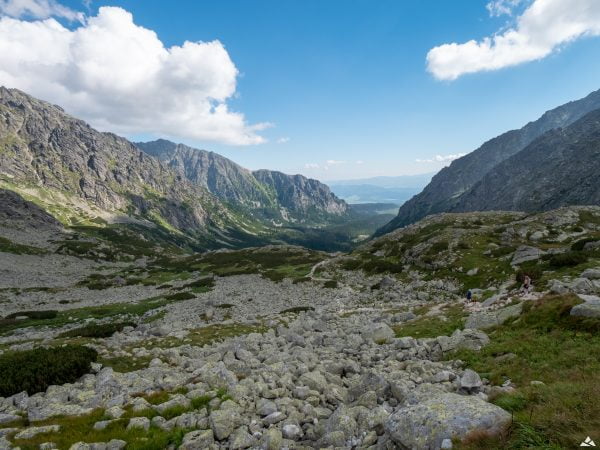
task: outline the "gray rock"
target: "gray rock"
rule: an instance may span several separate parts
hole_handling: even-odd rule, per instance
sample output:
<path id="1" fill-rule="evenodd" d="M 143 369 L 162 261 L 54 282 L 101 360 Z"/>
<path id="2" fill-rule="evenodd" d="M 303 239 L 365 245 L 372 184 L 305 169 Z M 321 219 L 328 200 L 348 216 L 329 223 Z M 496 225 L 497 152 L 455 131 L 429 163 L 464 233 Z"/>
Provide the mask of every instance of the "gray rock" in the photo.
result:
<path id="1" fill-rule="evenodd" d="M 570 315 L 575 316 L 581 317 L 596 318 L 600 318 L 600 297 L 596 296 L 579 294 L 579 297 L 585 302 L 580 304 L 573 307 L 570 312 Z"/>
<path id="2" fill-rule="evenodd" d="M 257 404 L 257 405 L 256 409 L 258 414 L 264 417 L 269 415 L 277 411 L 278 409 L 276 405 L 273 401 L 266 399 L 260 399 Z"/>
<path id="3" fill-rule="evenodd" d="M 476 430 L 487 432 L 492 435 L 502 431 L 511 423 L 511 415 L 497 406 L 487 403 L 475 396 L 463 396 L 451 393 L 446 393 L 416 405 L 411 405 L 399 409 L 386 421 L 385 428 L 392 440 L 401 446 L 412 449 L 439 449 L 445 439 L 457 438 L 462 439 L 469 433 Z"/>
<path id="4" fill-rule="evenodd" d="M 131 418 L 127 426 L 127 430 L 132 429 L 139 428 L 141 429 L 148 430 L 150 426 L 150 421 L 148 418 L 144 417 L 133 417 L 135 418 Z"/>
<path id="5" fill-rule="evenodd" d="M 199 430 L 190 432 L 185 435 L 182 443 L 178 450 L 195 450 L 208 448 L 214 444 L 214 438 L 212 430 L 208 429 L 209 430 Z"/>
<path id="6" fill-rule="evenodd" d="M 30 439 L 38 435 L 38 434 L 56 432 L 60 431 L 61 427 L 58 425 L 47 425 L 49 426 L 30 427 L 20 432 L 15 435 L 15 439 L 23 439 L 25 440 Z"/>
<path id="7" fill-rule="evenodd" d="M 178 407 L 189 408 L 191 404 L 190 400 L 183 395 L 179 394 L 169 400 L 163 403 L 154 406 L 154 409 L 161 414 L 165 411 L 174 408 Z"/>
<path id="8" fill-rule="evenodd" d="M 363 331 L 363 337 L 367 340 L 380 344 L 381 343 L 388 343 L 392 341 L 395 337 L 395 333 L 387 324 L 383 323 L 375 323 L 366 327 Z"/>
<path id="9" fill-rule="evenodd" d="M 522 303 L 513 305 L 500 309 L 489 311 L 482 311 L 474 312 L 466 319 L 465 328 L 470 329 L 485 329 L 494 326 L 500 325 L 509 318 L 518 317 L 522 311 Z"/>
<path id="10" fill-rule="evenodd" d="M 314 372 L 309 372 L 305 373 L 300 376 L 299 381 L 311 389 L 320 392 L 324 392 L 328 385 L 326 378 L 324 377 L 322 373 L 317 371 L 312 371 Z"/>
<path id="11" fill-rule="evenodd" d="M 520 246 L 514 253 L 511 263 L 513 265 L 519 265 L 524 262 L 536 260 L 540 259 L 544 252 L 537 247 L 525 246 Z"/>
<path id="12" fill-rule="evenodd" d="M 452 440 L 447 438 L 442 441 L 441 446 L 440 448 L 445 450 L 454 448 L 453 447 Z"/>
<path id="13" fill-rule="evenodd" d="M 298 425 L 294 424 L 285 424 L 282 428 L 282 433 L 284 438 L 286 439 L 295 440 L 293 441 L 299 440 L 302 436 L 302 430 Z"/>
<path id="14" fill-rule="evenodd" d="M 17 415 L 0 413 L 0 424 L 5 424 L 19 420 L 21 417 Z"/>
<path id="15" fill-rule="evenodd" d="M 469 393 L 475 393 L 480 389 L 482 385 L 482 381 L 479 375 L 474 371 L 468 368 L 463 374 L 460 380 L 460 385 L 463 390 Z"/>
<path id="16" fill-rule="evenodd" d="M 243 426 L 236 429 L 229 439 L 229 444 L 228 448 L 232 450 L 244 449 L 252 447 L 255 443 L 255 439 L 248 431 L 247 426 Z"/>
<path id="17" fill-rule="evenodd" d="M 269 428 L 263 435 L 260 448 L 266 450 L 280 450 L 282 446 L 283 437 L 281 431 L 276 428 Z"/>
<path id="18" fill-rule="evenodd" d="M 31 421 L 36 421 L 45 420 L 52 417 L 59 416 L 76 416 L 88 414 L 92 412 L 94 408 L 88 408 L 75 404 L 53 403 L 45 403 L 40 406 L 29 406 L 27 411 L 28 419 Z"/>
<path id="19" fill-rule="evenodd" d="M 99 421 L 94 424 L 93 429 L 96 430 L 103 430 L 107 428 L 110 424 L 115 422 L 117 420 L 115 419 L 113 420 L 109 420 Z"/>
<path id="20" fill-rule="evenodd" d="M 218 410 L 210 412 L 209 422 L 213 432 L 217 440 L 221 441 L 229 437 L 240 424 L 241 420 L 239 413 L 235 410 Z"/>
<path id="21" fill-rule="evenodd" d="M 593 269 L 589 268 L 591 269 L 586 269 L 581 275 L 582 278 L 586 278 L 591 280 L 595 280 L 600 279 L 600 269 Z"/>

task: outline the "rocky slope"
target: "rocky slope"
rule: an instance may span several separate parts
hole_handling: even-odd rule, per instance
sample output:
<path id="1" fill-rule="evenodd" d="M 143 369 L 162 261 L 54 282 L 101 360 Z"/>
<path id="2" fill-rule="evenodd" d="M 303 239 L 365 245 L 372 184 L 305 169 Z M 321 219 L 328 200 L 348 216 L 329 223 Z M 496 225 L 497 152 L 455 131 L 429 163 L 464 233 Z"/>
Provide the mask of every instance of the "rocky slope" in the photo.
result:
<path id="1" fill-rule="evenodd" d="M 314 222 L 327 222 L 328 215 L 338 218 L 347 212 L 347 205 L 330 192 L 328 187 L 316 180 L 308 179 L 300 175 L 287 175 L 280 172 L 261 170 L 252 172 L 215 153 L 197 149 L 163 140 L 136 144 L 140 149 L 166 163 L 180 174 L 194 183 L 204 187 L 216 196 L 244 208 L 259 218 L 287 222 L 309 223 Z"/>
<path id="2" fill-rule="evenodd" d="M 494 212 L 438 215 L 375 240 L 349 254 L 335 256 L 294 247 L 273 247 L 197 254 L 167 254 L 152 249 L 131 259 L 131 237 L 101 237 L 95 254 L 64 255 L 52 236 L 43 250 L 6 245 L 13 225 L 9 219 L 0 222 L 0 297 L 4 318 L 0 319 L 0 358 L 39 347 L 62 348 L 66 344 L 91 346 L 100 356 L 84 376 L 39 392 L 15 392 L 0 399 L 0 448 L 116 449 L 129 447 L 198 449 L 258 448 L 263 449 L 355 448 L 396 449 L 568 447 L 593 432 L 599 412 L 597 402 L 582 401 L 597 394 L 599 368 L 600 262 L 600 207 L 569 207 L 533 215 Z M 123 326 L 107 335 L 80 334 L 92 325 L 100 328 L 119 324 Z M 522 292 L 515 278 L 526 272 L 532 276 L 534 291 Z M 464 300 L 465 289 L 472 288 L 476 303 Z M 28 207 L 14 198 L 12 210 Z M 40 309 L 56 315 L 31 316 Z M 42 214 L 35 223 L 47 223 Z"/>
<path id="3" fill-rule="evenodd" d="M 232 223 L 227 210 L 207 191 L 190 183 L 155 159 L 146 155 L 128 141 L 113 134 L 97 132 L 85 123 L 64 113 L 60 107 L 35 99 L 15 89 L 2 88 L 0 93 L 0 182 L 2 186 L 34 199 L 48 210 L 66 221 L 85 218 L 112 221 L 138 221 L 199 235 L 209 234 L 211 228 L 224 229 Z"/>
<path id="4" fill-rule="evenodd" d="M 335 196 L 326 185 L 316 180 L 307 178 L 301 175 L 288 175 L 277 171 L 265 170 L 260 170 L 252 172 L 258 181 L 272 190 L 276 195 L 284 216 L 294 217 L 302 221 L 304 217 L 309 218 L 314 217 L 324 219 L 327 215 L 340 216 L 346 213 L 348 209 L 347 204 Z"/>
<path id="5" fill-rule="evenodd" d="M 451 207 L 449 211 L 505 210 L 528 211 L 542 211 L 569 205 L 600 205 L 600 109 L 588 114 L 566 128 L 551 130 L 532 142 L 529 146 L 496 166 L 472 187 L 458 198 L 455 206 Z"/>
<path id="6" fill-rule="evenodd" d="M 415 222 L 430 214 L 449 211 L 458 203 L 458 198 L 471 188 L 491 170 L 505 160 L 518 153 L 547 131 L 568 126 L 590 112 L 600 108 L 600 91 L 595 91 L 582 99 L 565 104 L 547 112 L 535 121 L 529 123 L 519 130 L 512 130 L 490 140 L 474 151 L 463 157 L 452 162 L 450 166 L 443 169 L 437 174 L 433 178 L 423 191 L 404 204 L 400 209 L 397 217 L 378 231 L 377 236 Z"/>

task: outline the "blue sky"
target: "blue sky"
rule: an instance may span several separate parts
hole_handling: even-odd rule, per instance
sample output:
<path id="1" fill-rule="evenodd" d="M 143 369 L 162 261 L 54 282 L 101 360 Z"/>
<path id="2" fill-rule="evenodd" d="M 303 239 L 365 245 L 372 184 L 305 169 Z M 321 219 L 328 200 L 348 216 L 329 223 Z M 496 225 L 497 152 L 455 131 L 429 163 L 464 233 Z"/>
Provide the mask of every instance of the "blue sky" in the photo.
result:
<path id="1" fill-rule="evenodd" d="M 118 6 L 132 14 L 135 25 L 154 31 L 166 48 L 182 45 L 184 41 L 220 41 L 239 73 L 233 95 L 227 95 L 228 110 L 243 113 L 246 124 L 268 123 L 272 126 L 255 132 L 266 142 L 247 145 L 233 145 L 225 139 L 203 139 L 185 132 L 173 132 L 168 138 L 220 153 L 251 169 L 270 168 L 327 180 L 422 173 L 440 169 L 444 163 L 423 161 L 472 151 L 487 139 L 537 118 L 546 110 L 600 89 L 600 39 L 591 36 L 560 43 L 549 54 L 528 62 L 510 61 L 498 70 L 460 68 L 460 75 L 434 75 L 426 60 L 429 50 L 447 43 L 477 41 L 517 27 L 519 18 L 535 1 L 501 0 L 511 7 L 511 14 L 491 15 L 487 1 L 474 1 L 320 0 L 237 0 L 164 2 L 156 0 L 132 1 L 92 1 L 88 11 L 80 0 L 60 2 L 72 10 L 95 16 L 100 6 Z M 166 135 L 164 131 L 156 134 L 130 127 L 119 133 L 140 141 Z M 71 30 L 81 26 L 77 21 L 58 20 Z M 99 128 L 111 128 L 110 124 L 99 119 Z M 479 57 L 497 59 L 496 53 Z"/>

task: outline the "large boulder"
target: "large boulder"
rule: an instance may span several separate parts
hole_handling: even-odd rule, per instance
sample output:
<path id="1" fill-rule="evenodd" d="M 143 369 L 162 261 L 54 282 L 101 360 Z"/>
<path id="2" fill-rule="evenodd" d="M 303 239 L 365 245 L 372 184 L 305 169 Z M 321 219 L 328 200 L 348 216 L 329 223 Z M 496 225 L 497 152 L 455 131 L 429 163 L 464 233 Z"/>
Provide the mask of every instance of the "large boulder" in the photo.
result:
<path id="1" fill-rule="evenodd" d="M 600 318 L 600 297 L 592 295 L 586 295 L 580 294 L 579 297 L 585 302 L 580 304 L 573 307 L 570 312 L 570 315 L 574 316 L 594 318 Z"/>
<path id="2" fill-rule="evenodd" d="M 499 407 L 486 402 L 475 396 L 466 396 L 450 393 L 446 393 L 418 404 L 406 406 L 399 409 L 386 421 L 385 428 L 392 440 L 402 448 L 424 450 L 432 450 L 441 448 L 442 442 L 446 439 L 458 438 L 462 439 L 472 432 L 481 431 L 494 435 L 504 430 L 511 423 L 511 415 Z"/>
<path id="3" fill-rule="evenodd" d="M 388 343 L 392 341 L 395 337 L 395 333 L 387 324 L 383 323 L 374 323 L 367 326 L 363 331 L 363 336 L 366 340 L 375 342 L 376 343 Z"/>
<path id="4" fill-rule="evenodd" d="M 483 332 L 476 329 L 467 328 L 463 330 L 457 330 L 450 336 L 441 336 L 436 339 L 441 349 L 444 353 L 456 350 L 463 349 L 473 350 L 477 351 L 489 343 L 489 337 Z"/>
<path id="5" fill-rule="evenodd" d="M 469 329 L 484 329 L 499 325 L 510 318 L 517 317 L 522 313 L 522 304 L 520 303 L 503 308 L 494 310 L 473 312 L 466 320 L 465 327 Z"/>
<path id="6" fill-rule="evenodd" d="M 519 265 L 525 262 L 530 261 L 536 260 L 540 259 L 544 252 L 537 247 L 527 246 L 523 245 L 523 246 L 518 247 L 513 256 L 511 263 L 513 265 Z"/>

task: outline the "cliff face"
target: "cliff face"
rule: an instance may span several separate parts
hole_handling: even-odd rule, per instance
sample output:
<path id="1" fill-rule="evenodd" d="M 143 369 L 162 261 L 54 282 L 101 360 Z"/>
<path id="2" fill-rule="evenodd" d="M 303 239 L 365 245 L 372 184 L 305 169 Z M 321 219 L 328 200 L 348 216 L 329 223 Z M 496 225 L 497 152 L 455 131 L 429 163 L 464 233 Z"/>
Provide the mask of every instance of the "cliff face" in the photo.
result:
<path id="1" fill-rule="evenodd" d="M 510 131 L 488 141 L 471 153 L 452 162 L 450 166 L 443 169 L 437 174 L 421 193 L 415 196 L 401 207 L 397 217 L 388 224 L 380 229 L 377 234 L 383 234 L 417 221 L 430 214 L 451 211 L 458 204 L 458 198 L 472 187 L 491 170 L 505 160 L 518 153 L 540 136 L 549 130 L 568 126 L 590 112 L 600 108 L 600 90 L 592 93 L 582 99 L 565 104 L 547 112 L 535 121 L 529 123 L 520 129 Z"/>
<path id="2" fill-rule="evenodd" d="M 588 114 L 566 128 L 551 130 L 534 141 L 520 152 L 499 164 L 490 171 L 467 192 L 460 196 L 451 211 L 509 210 L 522 211 L 542 211 L 570 205 L 600 205 L 600 109 Z"/>
<path id="3" fill-rule="evenodd" d="M 121 218 L 150 221 L 180 230 L 202 233 L 207 232 L 209 227 L 223 228 L 229 225 L 228 211 L 206 190 L 189 182 L 175 171 L 142 152 L 127 140 L 110 133 L 100 133 L 85 123 L 68 115 L 59 107 L 36 99 L 14 89 L 0 88 L 0 181 L 4 187 L 36 197 L 41 202 L 47 202 L 73 218 L 79 215 Z"/>
<path id="4" fill-rule="evenodd" d="M 246 209 L 255 216 L 263 219 L 309 223 L 334 219 L 345 214 L 348 209 L 347 204 L 332 193 L 327 186 L 316 180 L 299 175 L 288 175 L 280 172 L 267 170 L 250 171 L 222 156 L 215 153 L 197 149 L 163 140 L 136 144 L 140 149 L 162 161 L 183 177 L 205 188 L 219 198 Z"/>

